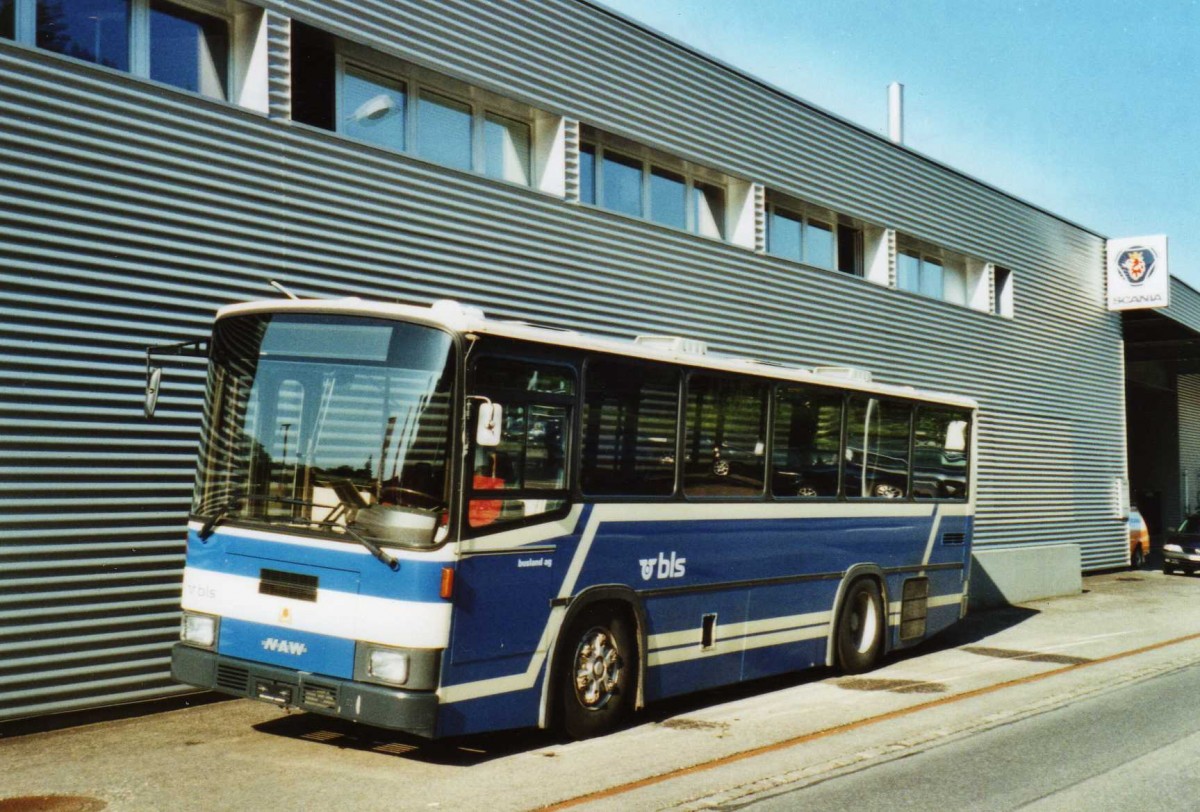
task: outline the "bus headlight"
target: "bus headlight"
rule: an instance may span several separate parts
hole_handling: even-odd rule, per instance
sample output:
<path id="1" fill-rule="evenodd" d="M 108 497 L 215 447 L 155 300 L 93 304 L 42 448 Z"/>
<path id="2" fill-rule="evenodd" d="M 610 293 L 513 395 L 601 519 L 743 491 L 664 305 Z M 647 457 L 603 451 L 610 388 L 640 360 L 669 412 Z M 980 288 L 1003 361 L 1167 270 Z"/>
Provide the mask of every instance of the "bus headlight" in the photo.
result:
<path id="1" fill-rule="evenodd" d="M 217 617 L 185 611 L 181 619 L 180 638 L 182 642 L 195 646 L 210 649 L 214 647 L 217 637 Z"/>
<path id="2" fill-rule="evenodd" d="M 368 673 L 373 679 L 383 683 L 400 686 L 407 683 L 409 674 L 409 655 L 405 652 L 390 649 L 372 648 L 368 655 Z"/>

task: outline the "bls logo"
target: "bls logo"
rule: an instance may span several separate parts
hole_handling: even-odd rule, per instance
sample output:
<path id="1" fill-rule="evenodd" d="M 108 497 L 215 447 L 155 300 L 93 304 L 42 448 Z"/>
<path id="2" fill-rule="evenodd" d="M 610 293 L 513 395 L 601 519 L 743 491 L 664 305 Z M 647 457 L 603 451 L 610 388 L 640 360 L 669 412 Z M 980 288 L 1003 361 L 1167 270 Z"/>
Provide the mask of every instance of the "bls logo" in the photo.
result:
<path id="1" fill-rule="evenodd" d="M 673 550 L 669 558 L 663 553 L 659 553 L 657 559 L 639 559 L 642 579 L 647 581 L 653 578 L 662 579 L 672 579 L 685 577 L 685 570 L 686 558 L 678 556 Z"/>

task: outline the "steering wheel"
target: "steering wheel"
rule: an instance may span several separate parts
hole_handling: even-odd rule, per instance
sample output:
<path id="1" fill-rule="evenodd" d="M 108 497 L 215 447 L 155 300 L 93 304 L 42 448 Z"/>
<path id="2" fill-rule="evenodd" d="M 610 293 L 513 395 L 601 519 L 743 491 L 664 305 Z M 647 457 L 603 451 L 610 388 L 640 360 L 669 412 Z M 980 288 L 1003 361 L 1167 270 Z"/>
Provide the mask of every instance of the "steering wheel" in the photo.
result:
<path id="1" fill-rule="evenodd" d="M 415 489 L 402 486 L 388 486 L 383 489 L 381 497 L 381 503 L 394 502 L 398 505 L 407 506 L 428 510 L 437 510 L 442 508 L 444 504 L 441 498 L 435 495 Z"/>

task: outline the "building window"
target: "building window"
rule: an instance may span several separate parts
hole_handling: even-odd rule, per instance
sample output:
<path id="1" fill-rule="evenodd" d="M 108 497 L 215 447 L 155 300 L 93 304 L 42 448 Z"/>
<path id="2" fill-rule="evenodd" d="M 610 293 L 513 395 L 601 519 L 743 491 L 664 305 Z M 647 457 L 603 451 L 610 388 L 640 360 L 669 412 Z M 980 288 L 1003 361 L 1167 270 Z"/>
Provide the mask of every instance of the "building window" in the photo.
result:
<path id="1" fill-rule="evenodd" d="M 1014 284 L 1012 271 L 996 266 L 993 270 L 993 312 L 998 315 L 1010 318 L 1014 317 Z"/>
<path id="2" fill-rule="evenodd" d="M 580 202 L 586 204 L 593 205 L 597 204 L 596 193 L 596 150 L 593 144 L 581 144 L 579 160 L 579 188 Z"/>
<path id="3" fill-rule="evenodd" d="M 341 90 L 343 101 L 340 129 L 351 137 L 398 150 L 404 150 L 406 145 L 405 121 L 406 99 L 405 85 L 348 65 L 342 77 Z"/>
<path id="4" fill-rule="evenodd" d="M 772 255 L 819 268 L 835 270 L 854 275 L 862 275 L 862 245 L 861 230 L 838 222 L 832 212 L 812 212 L 804 210 L 799 203 L 793 204 L 768 202 L 768 221 L 767 250 Z"/>
<path id="5" fill-rule="evenodd" d="M 0 28 L 10 26 L 9 35 L 16 36 L 16 7 L 28 8 L 33 15 L 31 35 L 33 44 L 42 49 L 122 71 L 214 99 L 232 101 L 249 108 L 267 111 L 265 39 L 259 36 L 266 15 L 261 9 L 228 0 L 194 0 L 185 4 L 158 0 L 24 0 L 0 0 Z M 196 7 L 209 8 L 209 12 L 197 11 Z"/>
<path id="6" fill-rule="evenodd" d="M 654 168 L 651 172 L 649 189 L 650 193 L 650 219 L 658 223 L 676 228 L 683 229 L 687 228 L 687 198 L 686 179 L 663 169 Z"/>
<path id="7" fill-rule="evenodd" d="M 0 38 L 13 39 L 15 36 L 15 0 L 0 0 Z"/>
<path id="8" fill-rule="evenodd" d="M 335 38 L 325 32 L 297 21 L 292 21 L 292 84 L 291 115 L 293 120 L 325 130 L 335 130 L 349 134 L 346 109 L 351 116 L 358 108 L 355 102 L 363 97 L 349 92 L 360 88 L 346 88 L 343 83 L 340 94 L 337 87 L 339 75 L 344 82 L 347 71 L 339 71 Z M 382 81 L 381 77 L 362 72 L 362 79 L 377 82 Z M 399 130 L 405 131 L 402 119 Z M 339 113 L 339 98 L 343 102 Z M 356 73 L 352 67 L 349 73 Z"/>
<path id="9" fill-rule="evenodd" d="M 721 240 L 727 239 L 727 190 L 732 180 L 706 168 L 697 166 L 614 136 L 586 128 L 585 140 L 580 146 L 580 203 L 595 205 L 629 216 L 643 218 L 662 225 Z"/>
<path id="10" fill-rule="evenodd" d="M 897 255 L 897 288 L 939 299 L 943 299 L 944 283 L 944 268 L 940 260 L 909 251 L 903 251 Z"/>
<path id="11" fill-rule="evenodd" d="M 601 173 L 599 181 L 602 189 L 602 203 L 603 207 L 620 213 L 638 217 L 642 216 L 642 181 L 643 169 L 641 161 L 606 151 L 601 163 Z"/>
<path id="12" fill-rule="evenodd" d="M 725 190 L 719 186 L 698 182 L 693 184 L 694 214 L 697 234 L 717 239 L 723 239 L 725 235 L 726 212 L 725 195 Z"/>
<path id="13" fill-rule="evenodd" d="M 129 0 L 38 0 L 36 14 L 36 45 L 40 48 L 123 71 L 130 70 L 130 41 L 131 9 Z"/>
<path id="14" fill-rule="evenodd" d="M 470 105 L 436 93 L 421 91 L 417 114 L 417 134 L 416 153 L 421 157 L 454 168 L 468 170 L 472 168 L 472 114 Z"/>
<path id="15" fill-rule="evenodd" d="M 547 158 L 558 128 L 547 127 L 535 138 L 534 111 L 518 103 L 347 42 L 338 40 L 297 22 L 293 30 L 293 58 L 296 80 L 293 84 L 293 119 L 305 124 L 335 131 L 351 138 L 412 155 L 437 164 L 527 186 L 539 185 L 549 189 Z M 539 163 L 535 179 L 535 158 Z"/>
<path id="16" fill-rule="evenodd" d="M 228 95 L 230 28 L 228 20 L 190 10 L 170 3 L 153 0 L 150 5 L 150 78 L 213 98 L 225 100 Z"/>
<path id="17" fill-rule="evenodd" d="M 985 262 L 952 251 L 897 235 L 896 242 L 896 288 L 987 313 L 992 306 L 993 291 L 989 290 L 992 277 Z"/>
<path id="18" fill-rule="evenodd" d="M 484 118 L 484 172 L 487 176 L 525 185 L 531 185 L 530 159 L 532 139 L 530 125 L 489 112 Z"/>
<path id="19" fill-rule="evenodd" d="M 770 209 L 768 231 L 768 250 L 770 254 L 799 262 L 803 262 L 803 220 L 801 216 L 771 206 Z"/>

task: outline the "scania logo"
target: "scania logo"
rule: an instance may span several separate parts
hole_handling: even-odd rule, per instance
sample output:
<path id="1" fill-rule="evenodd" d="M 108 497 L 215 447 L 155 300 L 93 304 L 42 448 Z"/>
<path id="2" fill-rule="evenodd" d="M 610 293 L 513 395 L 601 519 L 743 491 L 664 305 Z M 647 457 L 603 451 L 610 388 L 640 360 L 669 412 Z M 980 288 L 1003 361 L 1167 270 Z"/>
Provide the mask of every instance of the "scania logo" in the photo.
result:
<path id="1" fill-rule="evenodd" d="M 1141 246 L 1133 246 L 1121 252 L 1117 259 L 1117 266 L 1124 279 L 1131 285 L 1140 285 L 1152 275 L 1157 261 L 1157 254 L 1152 248 Z"/>
<path id="2" fill-rule="evenodd" d="M 267 651 L 298 656 L 304 655 L 307 651 L 307 647 L 304 643 L 279 639 L 271 637 L 262 640 L 261 643 L 262 648 Z"/>

